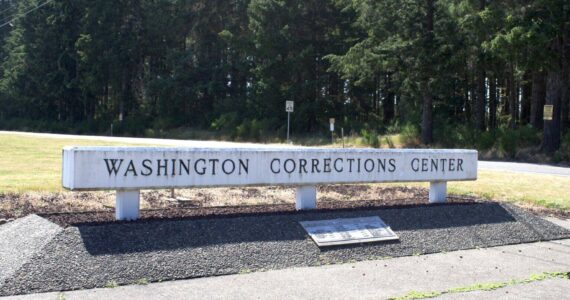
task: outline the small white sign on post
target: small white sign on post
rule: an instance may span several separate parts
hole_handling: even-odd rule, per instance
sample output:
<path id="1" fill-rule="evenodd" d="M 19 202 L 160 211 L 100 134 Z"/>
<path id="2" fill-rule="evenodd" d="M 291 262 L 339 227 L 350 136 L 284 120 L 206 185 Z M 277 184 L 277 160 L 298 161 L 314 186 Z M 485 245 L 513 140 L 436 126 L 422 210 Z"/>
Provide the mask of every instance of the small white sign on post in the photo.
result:
<path id="1" fill-rule="evenodd" d="M 330 118 L 329 120 L 330 126 L 330 131 L 334 131 L 335 118 L 334 120 L 334 118 Z"/>
<path id="2" fill-rule="evenodd" d="M 294 101 L 286 101 L 286 112 L 293 112 L 294 110 Z"/>

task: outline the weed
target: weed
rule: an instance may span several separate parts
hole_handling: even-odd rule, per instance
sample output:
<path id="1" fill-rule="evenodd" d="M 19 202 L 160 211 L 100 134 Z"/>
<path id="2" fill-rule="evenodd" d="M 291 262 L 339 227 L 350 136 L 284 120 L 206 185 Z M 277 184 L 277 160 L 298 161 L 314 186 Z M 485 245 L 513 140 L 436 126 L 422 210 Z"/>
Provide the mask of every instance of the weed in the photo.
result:
<path id="1" fill-rule="evenodd" d="M 115 280 L 111 280 L 106 283 L 104 287 L 107 288 L 115 288 L 119 286 L 117 282 Z"/>
<path id="2" fill-rule="evenodd" d="M 140 285 L 148 285 L 149 283 L 148 279 L 144 278 L 140 278 L 142 279 L 137 279 L 139 280 L 135 281 L 135 284 Z"/>
<path id="3" fill-rule="evenodd" d="M 533 282 L 556 278 L 560 278 L 569 279 L 569 273 L 565 272 L 544 272 L 537 274 L 532 274 L 528 277 L 523 279 L 513 279 L 509 281 L 502 282 L 480 283 L 462 287 L 451 288 L 444 291 L 430 291 L 424 292 L 412 291 L 402 296 L 390 298 L 395 300 L 422 299 L 432 298 L 447 294 L 461 293 L 477 291 L 490 291 L 495 290 L 509 286 L 515 285 L 532 283 Z"/>

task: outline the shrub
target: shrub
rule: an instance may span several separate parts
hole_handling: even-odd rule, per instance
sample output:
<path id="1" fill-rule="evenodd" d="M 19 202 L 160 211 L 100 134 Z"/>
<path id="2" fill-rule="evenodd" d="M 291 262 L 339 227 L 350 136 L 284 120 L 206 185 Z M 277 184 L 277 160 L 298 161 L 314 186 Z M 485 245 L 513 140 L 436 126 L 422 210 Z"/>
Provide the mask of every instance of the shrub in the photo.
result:
<path id="1" fill-rule="evenodd" d="M 568 132 L 562 137 L 561 142 L 561 146 L 559 150 L 555 153 L 554 159 L 557 161 L 570 161 L 570 132 Z"/>
<path id="2" fill-rule="evenodd" d="M 518 128 L 516 131 L 518 135 L 518 146 L 521 147 L 525 147 L 534 146 L 540 144 L 541 140 L 540 138 L 539 131 L 529 125 Z"/>
<path id="3" fill-rule="evenodd" d="M 401 141 L 404 145 L 409 146 L 415 146 L 420 144 L 419 131 L 417 127 L 411 124 L 406 124 L 401 127 Z"/>
<path id="4" fill-rule="evenodd" d="M 379 148 L 381 144 L 380 140 L 376 131 L 372 131 L 370 132 L 364 129 L 361 130 L 361 135 L 365 142 L 365 144 L 369 145 L 371 147 L 375 148 Z"/>
<path id="5" fill-rule="evenodd" d="M 479 135 L 477 139 L 476 144 L 477 149 L 482 150 L 487 150 L 492 149 L 495 144 L 496 135 L 492 132 L 483 132 L 483 133 Z"/>
<path id="6" fill-rule="evenodd" d="M 505 155 L 510 158 L 514 158 L 517 150 L 517 146 L 519 138 L 518 136 L 518 132 L 514 130 L 502 130 L 500 136 L 498 140 L 499 148 Z"/>

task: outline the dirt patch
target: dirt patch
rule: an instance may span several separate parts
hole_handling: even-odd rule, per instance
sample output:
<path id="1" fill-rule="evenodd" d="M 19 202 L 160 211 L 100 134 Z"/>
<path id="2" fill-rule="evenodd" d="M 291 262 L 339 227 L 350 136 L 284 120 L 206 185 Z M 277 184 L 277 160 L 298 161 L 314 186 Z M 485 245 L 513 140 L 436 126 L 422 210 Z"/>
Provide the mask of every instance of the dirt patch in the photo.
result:
<path id="1" fill-rule="evenodd" d="M 171 190 L 155 190 L 143 191 L 141 198 L 141 219 L 172 218 L 274 212 L 294 212 L 295 191 L 294 187 L 272 186 L 271 187 L 221 188 L 202 188 L 175 190 L 175 196 L 179 200 L 171 199 Z M 107 192 L 83 192 L 0 194 L 0 219 L 15 219 L 31 214 L 49 215 L 52 220 L 63 225 L 94 222 L 105 222 L 114 220 L 115 191 Z M 388 187 L 378 184 L 350 184 L 346 185 L 334 185 L 318 186 L 318 209 L 353 209 L 374 207 L 427 204 L 428 190 L 424 188 L 412 187 Z M 570 212 L 563 212 L 530 206 L 522 206 L 526 210 L 536 214 L 570 218 Z M 450 196 L 448 202 L 478 202 L 485 201 L 472 197 L 464 197 Z"/>

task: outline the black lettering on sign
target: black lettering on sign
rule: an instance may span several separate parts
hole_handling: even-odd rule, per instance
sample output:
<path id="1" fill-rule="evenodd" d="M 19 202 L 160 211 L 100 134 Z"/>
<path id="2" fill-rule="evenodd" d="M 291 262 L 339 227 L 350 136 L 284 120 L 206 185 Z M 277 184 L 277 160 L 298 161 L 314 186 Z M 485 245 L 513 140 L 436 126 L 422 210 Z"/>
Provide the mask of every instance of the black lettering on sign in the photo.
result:
<path id="1" fill-rule="evenodd" d="M 353 163 L 355 159 L 352 159 L 350 158 L 346 160 L 350 161 L 349 162 L 349 172 L 352 173 L 352 163 Z"/>
<path id="2" fill-rule="evenodd" d="M 412 159 L 411 163 L 411 167 L 414 172 L 418 172 L 419 170 L 419 158 L 416 158 Z"/>
<path id="3" fill-rule="evenodd" d="M 462 165 L 463 161 L 463 159 L 458 159 L 457 170 L 458 171 L 463 171 Z"/>
<path id="4" fill-rule="evenodd" d="M 206 166 L 205 168 L 206 160 L 204 159 L 199 159 L 195 161 L 194 165 L 194 169 L 196 173 L 200 175 L 204 175 L 206 171 Z M 201 169 L 201 171 L 199 171 L 198 167 L 198 163 L 202 162 L 203 166 Z"/>
<path id="5" fill-rule="evenodd" d="M 424 158 L 423 160 L 422 158 L 422 172 L 427 172 L 428 170 L 427 166 L 428 164 L 428 159 Z"/>
<path id="6" fill-rule="evenodd" d="M 331 162 L 331 158 L 326 158 L 325 157 L 324 162 L 323 172 L 328 173 L 332 172 L 331 171 L 331 165 L 330 167 Z"/>
<path id="7" fill-rule="evenodd" d="M 317 159 L 313 159 L 311 160 L 312 164 L 312 173 L 316 173 L 315 172 L 316 169 L 317 173 L 321 173 L 320 169 L 318 168 L 319 162 L 319 160 Z"/>
<path id="8" fill-rule="evenodd" d="M 296 164 L 294 160 L 292 159 L 288 159 L 284 161 L 284 169 L 286 173 L 290 174 L 295 171 L 296 167 Z M 290 166 L 288 169 L 288 162 Z"/>
<path id="9" fill-rule="evenodd" d="M 364 163 L 364 169 L 369 173 L 373 171 L 374 169 L 374 161 L 371 159 L 366 159 Z"/>
<path id="10" fill-rule="evenodd" d="M 302 174 L 304 172 L 306 174 L 308 173 L 306 169 L 307 161 L 306 159 L 300 159 L 299 164 L 299 174 Z"/>
<path id="11" fill-rule="evenodd" d="M 158 171 L 157 176 L 160 176 L 161 174 L 161 169 L 165 170 L 164 171 L 164 175 L 166 176 L 167 174 L 167 170 L 168 160 L 166 159 L 164 159 L 164 165 L 161 164 L 162 159 L 158 159 L 157 162 L 157 169 Z"/>
<path id="12" fill-rule="evenodd" d="M 146 171 L 145 173 L 144 169 L 142 172 L 141 170 L 141 175 L 146 176 L 147 176 L 151 175 L 153 171 L 152 166 L 152 162 L 150 159 L 146 159 L 142 161 L 142 165 L 143 167 Z"/>
<path id="13" fill-rule="evenodd" d="M 280 169 L 279 167 L 280 163 L 280 159 L 275 158 L 275 159 L 272 160 L 270 166 L 271 171 L 275 174 L 276 174 L 280 173 Z M 277 162 L 277 170 L 274 169 L 274 163 Z"/>
<path id="14" fill-rule="evenodd" d="M 377 159 L 378 167 L 378 171 L 379 173 L 381 168 L 384 173 L 386 170 L 386 165 L 385 167 L 386 159 Z"/>
<path id="15" fill-rule="evenodd" d="M 218 159 L 209 159 L 210 163 L 211 161 L 212 169 L 212 175 L 215 175 L 216 173 L 215 168 L 216 170 L 216 163 L 220 160 Z"/>
<path id="16" fill-rule="evenodd" d="M 343 172 L 343 169 L 342 164 L 343 160 L 342 158 L 339 158 L 335 159 L 334 163 L 334 167 L 335 171 L 341 173 L 339 172 Z M 341 168 L 338 168 L 337 166 L 337 162 L 339 162 L 339 160 L 341 164 Z"/>
<path id="17" fill-rule="evenodd" d="M 242 170 L 244 170 L 247 175 L 248 173 L 249 159 L 246 159 L 245 164 L 244 161 L 241 159 L 239 159 L 239 166 L 238 175 L 240 175 L 242 174 Z"/>
<path id="18" fill-rule="evenodd" d="M 434 168 L 437 173 L 438 169 L 438 160 L 436 159 L 432 159 L 431 162 L 431 171 L 434 171 Z"/>
<path id="19" fill-rule="evenodd" d="M 455 171 L 455 159 L 449 159 L 449 170 L 451 171 Z"/>
<path id="20" fill-rule="evenodd" d="M 180 159 L 179 162 L 179 175 L 182 175 L 182 169 L 184 169 L 186 173 L 186 175 L 189 175 L 190 173 L 190 159 L 187 160 L 187 164 L 186 165 L 182 159 Z"/>
<path id="21" fill-rule="evenodd" d="M 388 170 L 390 172 L 394 172 L 396 169 L 396 160 L 394 159 L 389 159 L 389 163 L 390 167 Z"/>
<path id="22" fill-rule="evenodd" d="M 236 167 L 235 163 L 230 159 L 227 159 L 223 161 L 222 166 L 222 171 L 227 175 L 228 175 L 234 172 Z M 228 163 L 231 163 L 231 171 L 228 171 L 226 168 L 226 167 Z"/>
<path id="23" fill-rule="evenodd" d="M 124 174 L 125 178 L 129 172 L 132 172 L 134 176 L 138 176 L 133 162 L 131 159 L 126 170 Z"/>
<path id="24" fill-rule="evenodd" d="M 117 173 L 122 165 L 123 159 L 104 159 L 104 160 L 106 164 L 109 175 L 113 175 L 111 174 L 117 175 Z M 117 166 L 117 162 L 119 162 L 118 164 Z M 110 162 L 111 164 L 108 163 Z"/>

